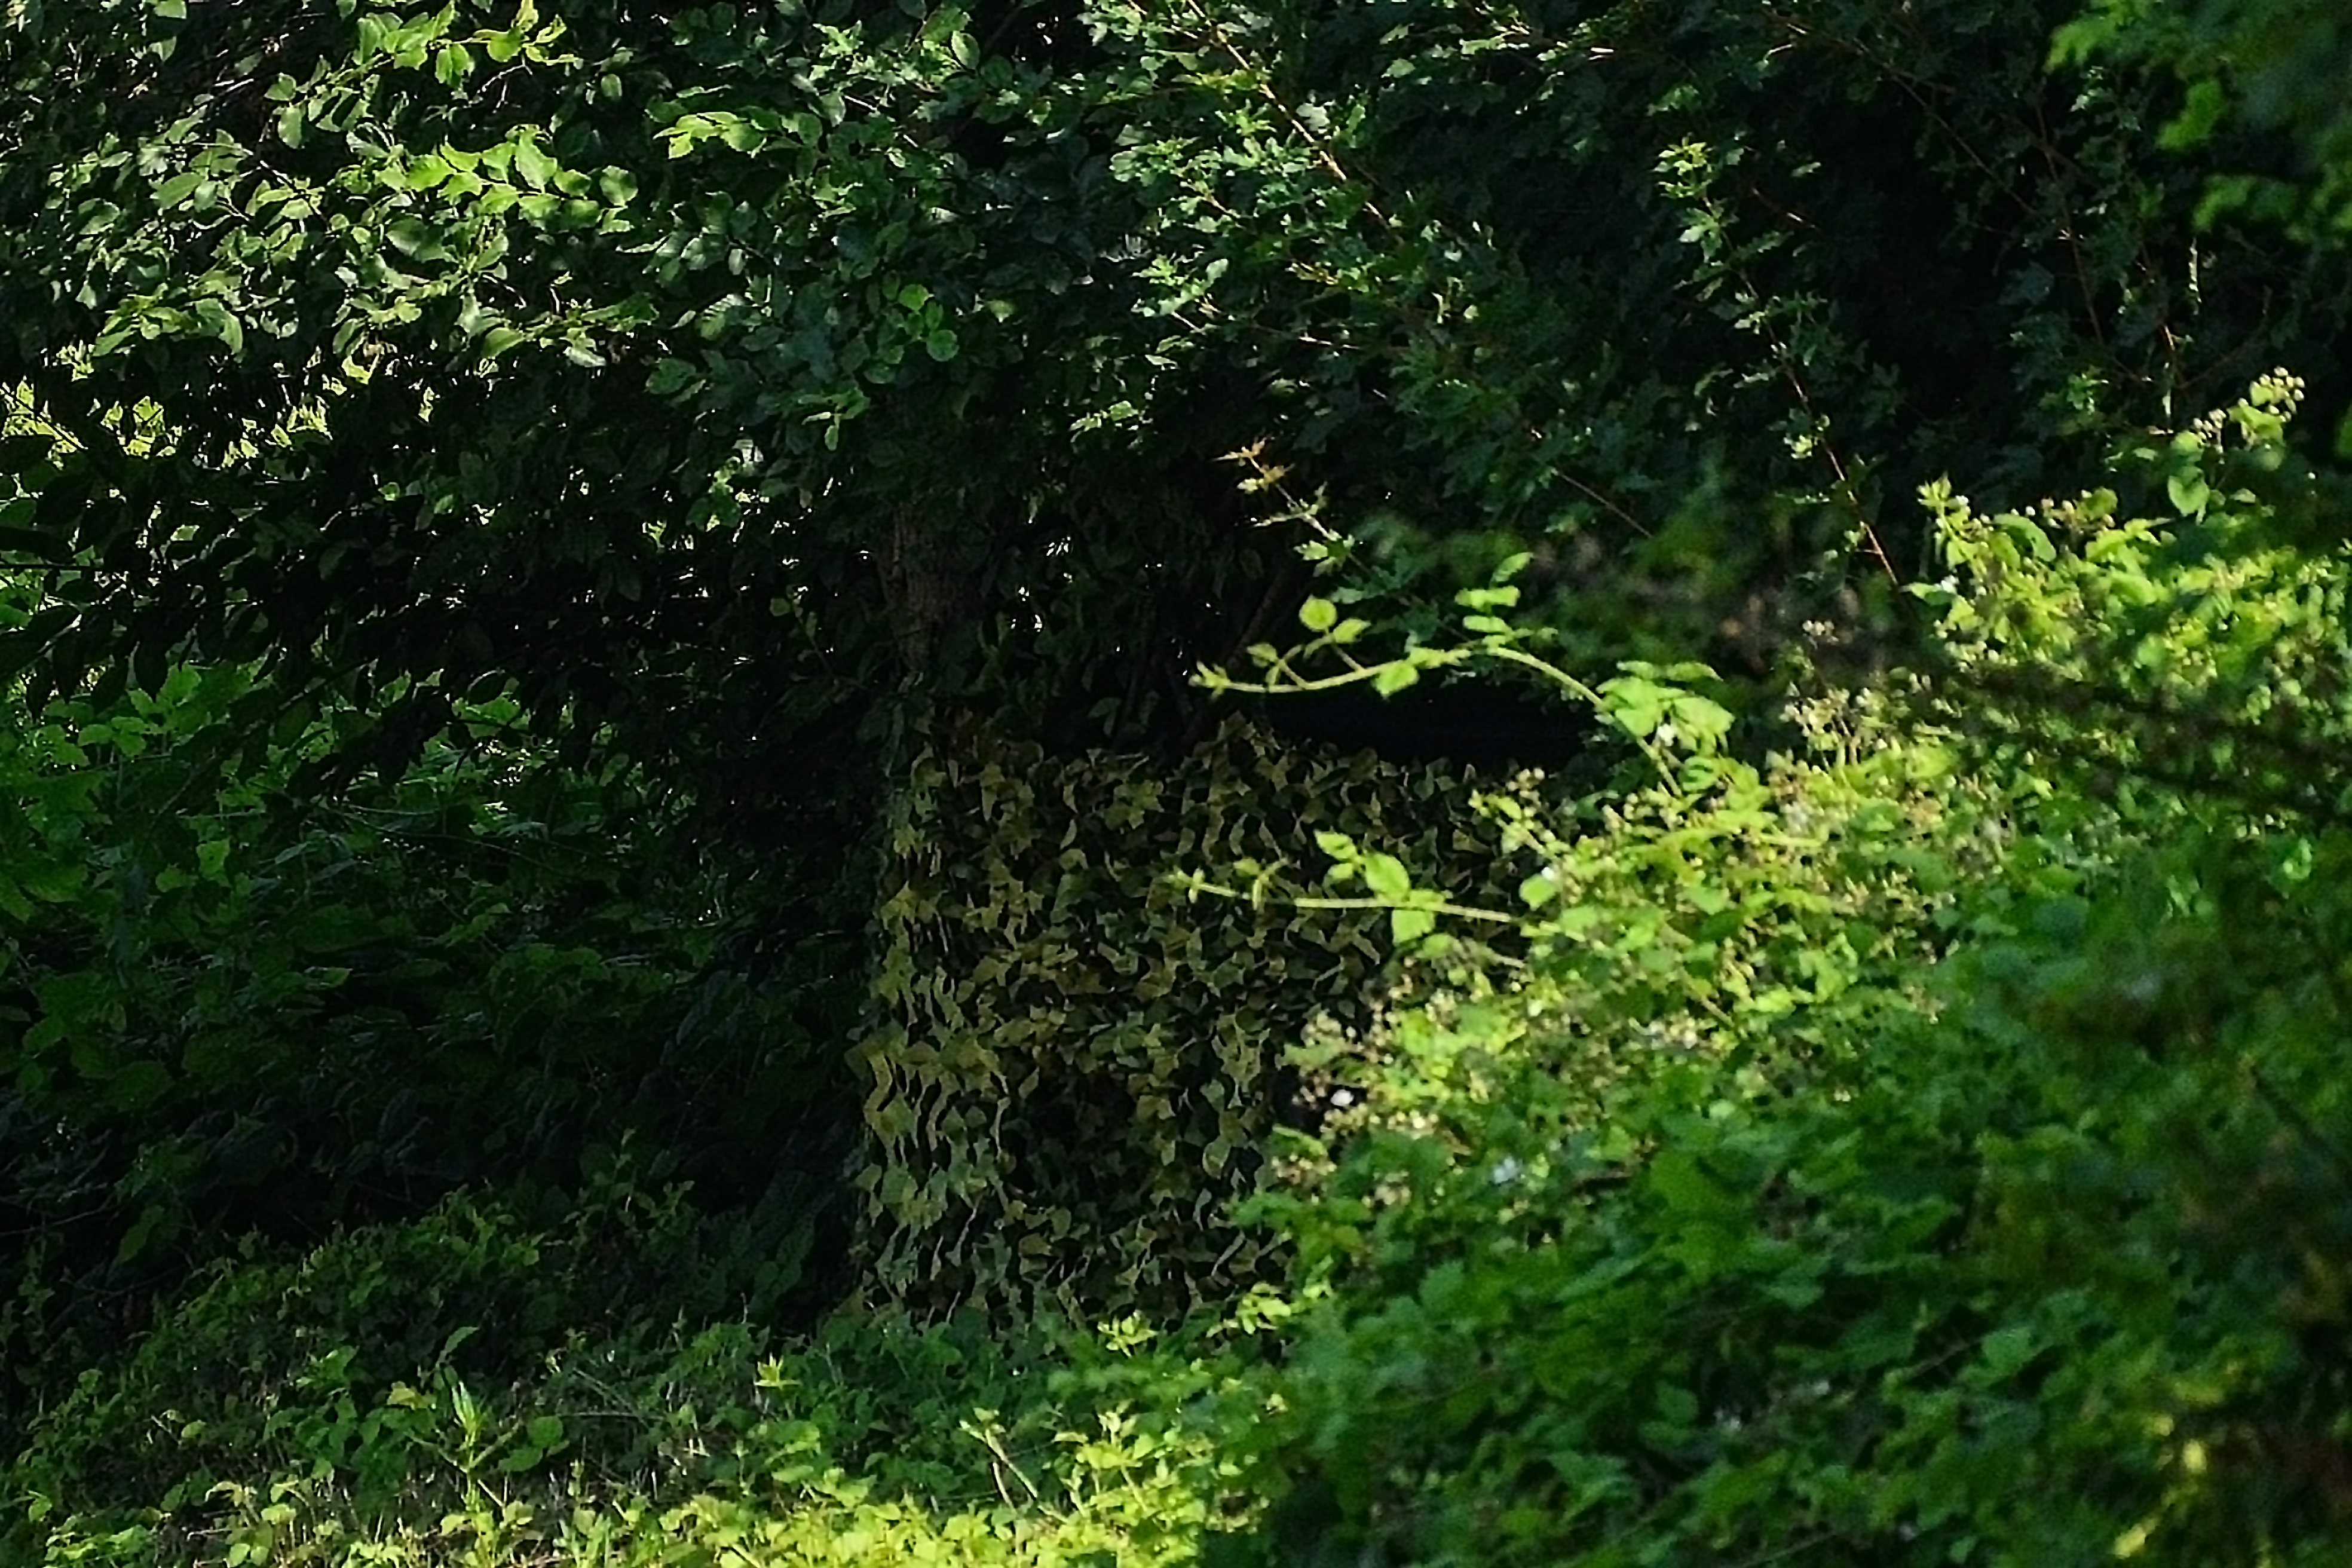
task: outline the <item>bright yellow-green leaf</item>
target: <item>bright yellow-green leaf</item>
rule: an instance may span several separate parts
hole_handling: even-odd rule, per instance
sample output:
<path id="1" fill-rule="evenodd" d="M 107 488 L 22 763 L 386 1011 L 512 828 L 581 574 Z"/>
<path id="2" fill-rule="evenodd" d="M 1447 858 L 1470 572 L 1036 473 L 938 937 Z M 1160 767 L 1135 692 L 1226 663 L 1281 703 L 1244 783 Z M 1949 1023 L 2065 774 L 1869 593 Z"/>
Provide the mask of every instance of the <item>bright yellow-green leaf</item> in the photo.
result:
<path id="1" fill-rule="evenodd" d="M 1402 945 L 1416 942 L 1431 933 L 1434 930 L 1436 920 L 1433 912 L 1424 909 L 1406 908 L 1391 910 L 1390 917 L 1391 941 Z"/>

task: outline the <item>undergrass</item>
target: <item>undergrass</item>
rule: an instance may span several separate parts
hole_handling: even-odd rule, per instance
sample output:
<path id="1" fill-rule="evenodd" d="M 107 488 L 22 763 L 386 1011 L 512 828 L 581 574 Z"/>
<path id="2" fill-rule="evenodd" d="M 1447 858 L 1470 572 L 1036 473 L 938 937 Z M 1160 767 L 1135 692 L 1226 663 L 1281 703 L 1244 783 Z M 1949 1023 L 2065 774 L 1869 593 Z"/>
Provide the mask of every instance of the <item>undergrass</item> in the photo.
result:
<path id="1" fill-rule="evenodd" d="M 1 1473 L 13 1520 L 0 1550 L 7 1562 L 47 1564 L 385 1564 L 427 1568 L 677 1564 L 1159 1564 L 1191 1561 L 1222 1493 L 1218 1460 L 1183 1408 L 1225 1380 L 1213 1332 L 1155 1337 L 1137 1328 L 913 1322 L 845 1310 L 811 1334 L 779 1334 L 743 1319 L 693 1323 L 651 1298 L 585 1329 L 558 1321 L 624 1253 L 674 1240 L 678 1204 L 608 1193 L 569 1235 L 535 1235 L 494 1203 L 457 1199 L 408 1224 L 355 1232 L 303 1253 L 257 1254 L 223 1262 L 109 1364 L 83 1370 L 68 1394 L 34 1415 Z"/>

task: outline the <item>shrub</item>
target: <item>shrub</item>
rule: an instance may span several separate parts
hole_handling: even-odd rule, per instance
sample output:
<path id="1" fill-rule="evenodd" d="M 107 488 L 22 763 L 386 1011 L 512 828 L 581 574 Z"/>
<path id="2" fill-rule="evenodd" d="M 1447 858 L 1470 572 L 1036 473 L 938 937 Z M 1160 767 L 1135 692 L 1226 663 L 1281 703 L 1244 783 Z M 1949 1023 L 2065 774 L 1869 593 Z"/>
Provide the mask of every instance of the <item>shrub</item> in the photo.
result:
<path id="1" fill-rule="evenodd" d="M 2346 731 L 2341 552 L 2301 546 L 2244 471 L 2277 470 L 2293 384 L 2276 379 L 2151 458 L 2170 518 L 2119 520 L 2112 494 L 1985 521 L 1933 490 L 1955 575 L 1934 596 L 1951 664 L 1908 716 L 1865 698 L 1798 705 L 1808 750 L 1754 767 L 1690 743 L 1652 788 L 1559 821 L 1521 803 L 1503 807 L 1549 864 L 1526 888 L 1528 968 L 1505 984 L 1437 993 L 1399 1014 L 1359 1137 L 1301 1152 L 1330 1185 L 1275 1205 L 1308 1261 L 1295 1342 L 1229 1428 L 1276 1502 L 1261 1528 L 1217 1544 L 1229 1562 L 1503 1564 L 2305 1563 L 2338 1560 L 2352 1425 L 2345 1273 L 2352 1123 L 2343 1069 L 2347 832 L 2333 783 L 2294 774 L 2281 744 L 2330 751 Z M 1660 721 L 1622 689 L 1596 695 L 1657 743 Z"/>

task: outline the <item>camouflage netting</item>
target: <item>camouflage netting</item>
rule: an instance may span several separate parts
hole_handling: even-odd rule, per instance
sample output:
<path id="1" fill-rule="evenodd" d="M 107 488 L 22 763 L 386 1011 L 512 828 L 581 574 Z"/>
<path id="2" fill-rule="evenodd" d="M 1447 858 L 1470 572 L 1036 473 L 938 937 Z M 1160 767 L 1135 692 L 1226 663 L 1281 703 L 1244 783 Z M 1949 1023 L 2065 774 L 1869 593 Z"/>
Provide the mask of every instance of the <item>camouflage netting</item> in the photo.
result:
<path id="1" fill-rule="evenodd" d="M 971 726 L 919 752 L 888 831 L 875 1030 L 856 1052 L 866 1082 L 866 1273 L 877 1295 L 927 1310 L 971 1301 L 1087 1311 L 1168 1310 L 1244 1285 L 1268 1264 L 1266 1240 L 1229 1223 L 1227 1205 L 1258 1183 L 1269 1134 L 1286 1116 L 1283 1055 L 1318 1014 L 1360 1025 L 1377 1004 L 1385 952 L 1383 916 L 1186 894 L 1183 873 L 1222 874 L 1238 861 L 1290 862 L 1293 880 L 1313 881 L 1317 830 L 1336 830 L 1401 855 L 1426 879 L 1500 907 L 1498 831 L 1472 810 L 1463 773 L 1294 750 L 1235 721 L 1177 768 L 1100 752 L 1065 759 Z"/>

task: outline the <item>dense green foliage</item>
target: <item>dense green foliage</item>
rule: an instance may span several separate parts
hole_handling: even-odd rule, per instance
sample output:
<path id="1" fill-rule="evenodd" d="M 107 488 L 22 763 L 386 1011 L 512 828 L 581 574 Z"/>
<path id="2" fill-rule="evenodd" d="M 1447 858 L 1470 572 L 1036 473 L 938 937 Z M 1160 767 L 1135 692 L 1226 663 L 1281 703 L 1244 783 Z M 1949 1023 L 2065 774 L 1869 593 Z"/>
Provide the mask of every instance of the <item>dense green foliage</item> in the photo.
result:
<path id="1" fill-rule="evenodd" d="M 2352 619 L 2347 616 L 2347 30 L 2324 5 L 1839 0 L 1752 5 L 778 0 L 749 5 L 21 0 L 0 25 L 0 1556 L 45 1563 L 1822 1564 L 2331 1564 L 2352 1541 Z"/>
<path id="2" fill-rule="evenodd" d="M 2324 0 L 2255 5 L 2242 0 L 2193 0 L 2185 4 L 2151 4 L 2145 0 L 2098 0 L 2086 14 L 2059 30 L 2056 53 L 2061 59 L 2110 58 L 2158 67 L 2176 77 L 2183 91 L 2160 136 L 2167 148 L 2201 151 L 2211 171 L 2206 210 L 2215 214 L 2251 209 L 2307 227 L 2341 229 L 2352 217 L 2352 112 L 2342 89 L 2352 68 L 2352 24 Z M 2270 147 L 2243 138 L 2247 132 L 2270 132 Z M 2282 159 L 2275 147 L 2282 137 L 2293 151 Z"/>
<path id="3" fill-rule="evenodd" d="M 2294 731 L 2318 747 L 2346 726 L 2341 555 L 2249 549 L 2270 518 L 2252 493 L 2183 490 L 2188 504 L 2162 521 L 2114 516 L 2111 492 L 2041 515 L 1979 520 L 1946 499 L 1944 623 L 1955 666 L 1946 729 L 1916 731 L 1841 700 L 1801 709 L 1811 749 L 1761 769 L 1698 753 L 1671 784 L 1615 805 L 1591 835 L 1532 823 L 1551 867 L 1528 885 L 1536 955 L 1507 994 L 1437 1002 L 1404 1016 L 1371 1125 L 1285 1214 L 1325 1288 L 1276 1383 L 1283 1416 L 1244 1438 L 1289 1488 L 1270 1531 L 1280 1561 L 1627 1563 L 1792 1558 L 1821 1563 L 2329 1562 L 2338 1552 L 2348 1352 L 2340 1264 L 2351 1131 L 2342 1090 L 2342 909 L 2327 865 L 2344 851 L 2339 780 L 2319 821 L 2251 817 L 2243 795 L 2150 787 L 2161 763 L 2200 762 L 2259 792 L 2269 784 L 2242 700 L 2301 694 Z M 2027 732 L 1987 728 L 1983 682 L 2020 665 L 2108 702 L 2201 720 L 2161 758 L 2039 689 Z M 2273 456 L 2289 389 L 2273 382 L 2189 447 L 2185 472 L 2220 478 L 2222 427 Z M 2331 671 L 2325 693 L 2292 675 Z"/>
<path id="4" fill-rule="evenodd" d="M 1534 545 L 1602 658 L 1660 647 L 1679 658 L 1732 613 L 1737 650 L 1760 660 L 1833 595 L 1820 556 L 1853 545 L 1863 584 L 1919 563 L 1907 498 L 1938 471 L 1978 474 L 2011 502 L 2088 481 L 2106 439 L 2339 337 L 2343 306 L 2274 232 L 2189 231 L 2198 173 L 2153 155 L 2147 87 L 2045 72 L 2049 16 L 1982 5 L 1542 8 L 1512 19 L 1441 3 L 1266 13 L 1129 5 L 578 7 L 562 16 L 473 0 L 418 13 L 104 3 L 31 8 L 11 30 L 11 158 L 0 172 L 11 383 L 69 437 L 27 549 L 95 574 L 41 629 L 45 684 L 122 664 L 150 684 L 176 653 L 271 660 L 285 691 L 416 679 L 383 716 L 383 752 L 396 761 L 454 699 L 511 683 L 529 710 L 663 758 L 666 777 L 738 805 L 799 748 L 833 739 L 908 668 L 1041 723 L 1108 703 L 1095 728 L 1132 736 L 1187 658 L 1229 658 L 1284 577 L 1280 536 L 1256 531 L 1215 458 L 1262 438 L 1371 543 L 1432 534 L 1471 550 L 1482 581 L 1496 531 Z"/>
<path id="5" fill-rule="evenodd" d="M 1206 1443 L 1176 1430 L 1158 1405 L 1209 1377 L 1136 1332 L 1067 1357 L 1048 1377 L 1040 1358 L 1057 1348 L 1048 1332 L 986 1334 L 972 1321 L 919 1332 L 901 1321 L 839 1319 L 811 1339 L 777 1350 L 740 1321 L 682 1332 L 635 1321 L 646 1299 L 687 1300 L 710 1264 L 680 1203 L 638 1190 L 624 1163 L 599 1173 L 557 1233 L 536 1230 L 505 1210 L 454 1200 L 403 1226 L 360 1231 L 296 1258 L 249 1256 L 205 1282 L 158 1321 L 134 1357 L 67 1392 L 9 1473 L 47 1549 L 9 1537 L 21 1560 L 65 1563 L 360 1562 L 798 1563 L 1060 1563 L 1181 1561 L 1207 1519 L 1215 1466 Z M 611 1293 L 614 1268 L 676 1270 Z M 107 1497 L 144 1497 L 155 1510 L 83 1511 Z"/>
<path id="6" fill-rule="evenodd" d="M 847 1214 L 833 1189 L 845 1155 L 836 1020 L 783 985 L 759 986 L 716 959 L 704 888 L 665 868 L 641 786 L 559 768 L 517 732 L 511 703 L 466 710 L 464 729 L 394 781 L 299 803 L 287 798 L 286 776 L 336 743 L 336 715 L 289 730 L 286 745 L 224 782 L 206 728 L 256 686 L 245 671 L 181 666 L 154 696 L 57 700 L 0 739 L 9 861 L 1 879 L 13 1072 L 0 1116 L 0 1211 L 22 1246 L 1 1257 L 0 1341 L 14 1373 L 5 1408 L 148 1320 L 153 1293 L 248 1229 L 285 1241 L 314 1240 L 348 1223 L 414 1213 L 457 1186 L 495 1182 L 526 1205 L 560 1204 L 584 1170 L 634 1136 L 659 1152 L 659 1168 L 723 1202 L 769 1204 L 772 1245 L 819 1226 L 837 1256 Z M 811 1305 L 841 1285 L 838 1256 L 810 1270 Z M 790 1298 L 794 1264 L 766 1301 Z"/>

